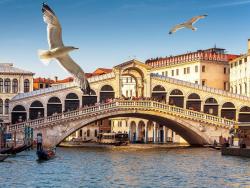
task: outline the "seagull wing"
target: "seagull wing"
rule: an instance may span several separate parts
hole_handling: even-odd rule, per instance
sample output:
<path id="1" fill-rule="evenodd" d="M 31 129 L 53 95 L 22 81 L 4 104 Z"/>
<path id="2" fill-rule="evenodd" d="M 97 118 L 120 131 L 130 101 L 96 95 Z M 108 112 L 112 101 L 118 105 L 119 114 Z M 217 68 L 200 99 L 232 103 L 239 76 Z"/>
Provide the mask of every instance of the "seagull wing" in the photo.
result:
<path id="1" fill-rule="evenodd" d="M 62 36 L 62 30 L 59 21 L 54 12 L 47 4 L 43 4 L 43 5 L 42 9 L 44 22 L 47 23 L 47 33 L 48 41 L 50 49 L 56 48 L 57 47 L 61 47 L 65 45 L 63 45 Z"/>
<path id="2" fill-rule="evenodd" d="M 175 26 L 169 31 L 169 34 L 175 33 L 176 31 L 181 29 L 185 27 L 185 25 L 183 24 L 179 24 Z"/>
<path id="3" fill-rule="evenodd" d="M 84 72 L 78 64 L 68 55 L 66 55 L 56 58 L 63 67 L 77 79 L 80 83 L 80 85 L 81 89 L 88 93 L 91 91 L 89 91 L 90 89 L 89 84 L 86 77 Z"/>
<path id="4" fill-rule="evenodd" d="M 198 15 L 200 16 L 196 16 L 192 18 L 185 23 L 189 24 L 193 24 L 199 20 L 204 18 L 208 15 Z"/>

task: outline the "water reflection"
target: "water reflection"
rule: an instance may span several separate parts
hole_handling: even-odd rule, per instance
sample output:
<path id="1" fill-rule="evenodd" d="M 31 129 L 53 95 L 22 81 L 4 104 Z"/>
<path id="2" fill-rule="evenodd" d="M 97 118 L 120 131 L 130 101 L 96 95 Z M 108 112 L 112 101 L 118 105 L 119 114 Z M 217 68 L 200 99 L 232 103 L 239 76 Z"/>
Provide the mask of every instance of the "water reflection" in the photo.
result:
<path id="1" fill-rule="evenodd" d="M 34 151 L 26 152 L 21 155 L 7 159 L 6 162 L 0 163 L 0 187 L 250 187 L 250 160 L 246 158 L 230 157 L 221 156 L 220 152 L 210 149 L 200 148 L 172 149 L 130 150 L 117 150 L 93 149 L 59 148 L 55 159 L 46 162 L 40 163 L 36 161 L 36 156 Z"/>

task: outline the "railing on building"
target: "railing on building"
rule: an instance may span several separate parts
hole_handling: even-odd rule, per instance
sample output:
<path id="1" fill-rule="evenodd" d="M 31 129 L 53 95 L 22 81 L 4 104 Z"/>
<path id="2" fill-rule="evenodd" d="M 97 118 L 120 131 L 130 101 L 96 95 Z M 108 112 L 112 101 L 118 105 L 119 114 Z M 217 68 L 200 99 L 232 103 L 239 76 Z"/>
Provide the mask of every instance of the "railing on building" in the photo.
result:
<path id="1" fill-rule="evenodd" d="M 90 107 L 84 108 L 69 112 L 65 112 L 61 114 L 47 117 L 40 119 L 32 120 L 25 122 L 9 125 L 9 132 L 11 132 L 19 130 L 23 130 L 25 126 L 36 128 L 42 127 L 46 125 L 46 124 L 50 124 L 57 123 L 62 120 L 71 120 L 71 119 L 93 115 L 93 113 L 96 115 L 111 111 L 118 110 L 142 110 L 149 111 L 147 110 L 158 111 L 164 113 L 197 121 L 202 122 L 219 126 L 224 126 L 229 128 L 232 124 L 233 125 L 237 123 L 235 121 L 199 112 L 173 106 L 167 104 L 156 102 L 157 101 L 141 100 L 136 101 L 130 100 L 120 100 L 112 102 Z"/>
<path id="2" fill-rule="evenodd" d="M 233 93 L 223 90 L 209 87 L 185 81 L 173 78 L 168 77 L 166 76 L 160 75 L 156 73 L 151 73 L 151 77 L 154 78 L 158 78 L 162 80 L 166 81 L 170 83 L 177 84 L 184 86 L 192 87 L 198 89 L 211 93 L 213 93 L 225 96 L 225 97 L 229 97 L 247 101 L 250 101 L 250 97 L 244 96 L 246 95 L 241 95 Z"/>

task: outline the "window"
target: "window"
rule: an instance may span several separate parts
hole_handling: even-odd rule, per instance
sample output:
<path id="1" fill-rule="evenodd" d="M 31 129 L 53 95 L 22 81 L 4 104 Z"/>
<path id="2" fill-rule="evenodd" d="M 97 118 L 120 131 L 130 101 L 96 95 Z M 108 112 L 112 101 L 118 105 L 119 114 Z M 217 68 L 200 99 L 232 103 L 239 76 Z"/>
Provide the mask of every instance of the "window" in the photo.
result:
<path id="1" fill-rule="evenodd" d="M 24 82 L 24 92 L 29 92 L 30 90 L 30 83 L 28 79 L 25 79 Z"/>
<path id="2" fill-rule="evenodd" d="M 244 58 L 244 62 L 247 62 L 247 58 Z"/>
<path id="3" fill-rule="evenodd" d="M 206 80 L 202 80 L 202 86 L 205 86 L 206 82 Z"/>
<path id="4" fill-rule="evenodd" d="M 133 94 L 133 90 L 130 90 L 130 95 L 132 98 Z"/>
<path id="5" fill-rule="evenodd" d="M 186 74 L 186 68 L 184 68 L 184 74 Z"/>
<path id="6" fill-rule="evenodd" d="M 79 132 L 79 136 L 82 137 L 82 128 Z"/>
<path id="7" fill-rule="evenodd" d="M 196 65 L 195 68 L 195 72 L 198 72 L 198 65 Z"/>
<path id="8" fill-rule="evenodd" d="M 126 83 L 128 83 L 128 76 L 126 79 Z"/>
<path id="9" fill-rule="evenodd" d="M 3 101 L 4 100 L 0 99 L 0 114 L 3 114 Z"/>
<path id="10" fill-rule="evenodd" d="M 224 90 L 227 90 L 227 82 L 224 82 Z"/>
<path id="11" fill-rule="evenodd" d="M 12 92 L 14 93 L 18 93 L 18 80 L 17 79 L 13 79 L 12 88 Z"/>
<path id="12" fill-rule="evenodd" d="M 233 62 L 231 65 L 231 68 L 233 68 Z"/>
<path id="13" fill-rule="evenodd" d="M 245 87 L 245 94 L 247 94 L 247 83 L 244 83 Z"/>
<path id="14" fill-rule="evenodd" d="M 90 130 L 88 128 L 87 133 L 87 137 L 91 136 L 90 135 Z"/>
<path id="15" fill-rule="evenodd" d="M 10 93 L 11 87 L 11 83 L 9 78 L 8 78 L 4 80 L 4 85 L 5 91 L 6 93 Z"/>
<path id="16" fill-rule="evenodd" d="M 9 99 L 6 99 L 5 102 L 5 114 L 6 116 L 9 112 Z"/>
<path id="17" fill-rule="evenodd" d="M 43 84 L 40 83 L 39 86 L 40 90 L 41 89 L 43 88 Z"/>
<path id="18" fill-rule="evenodd" d="M 172 70 L 172 76 L 174 76 L 174 70 Z"/>
<path id="19" fill-rule="evenodd" d="M 166 70 L 165 72 L 165 76 L 168 76 L 168 72 Z"/>
<path id="20" fill-rule="evenodd" d="M 162 72 L 162 76 L 164 76 L 164 72 Z"/>
<path id="21" fill-rule="evenodd" d="M 130 82 L 132 83 L 133 82 L 133 78 L 131 76 L 130 78 Z"/>
<path id="22" fill-rule="evenodd" d="M 126 97 L 128 97 L 128 90 L 126 90 Z"/>
<path id="23" fill-rule="evenodd" d="M 238 64 L 238 62 L 236 62 L 235 61 L 234 66 L 237 66 Z"/>
<path id="24" fill-rule="evenodd" d="M 179 73 L 179 69 L 176 69 L 176 74 L 178 77 Z"/>
<path id="25" fill-rule="evenodd" d="M 228 73 L 227 72 L 227 68 L 225 66 L 224 68 L 224 74 Z"/>
<path id="26" fill-rule="evenodd" d="M 187 74 L 191 73 L 190 72 L 190 67 L 187 67 Z"/>
<path id="27" fill-rule="evenodd" d="M 198 84 L 198 81 L 195 81 L 195 84 Z"/>
<path id="28" fill-rule="evenodd" d="M 97 136 L 97 132 L 98 134 L 97 130 L 95 130 L 94 135 L 96 138 Z"/>
<path id="29" fill-rule="evenodd" d="M 239 60 L 239 65 L 243 64 L 242 63 L 242 60 Z"/>
<path id="30" fill-rule="evenodd" d="M 205 72 L 205 65 L 203 65 L 202 68 L 202 72 Z"/>
<path id="31" fill-rule="evenodd" d="M 0 91 L 2 94 L 3 90 L 3 79 L 0 78 Z"/>

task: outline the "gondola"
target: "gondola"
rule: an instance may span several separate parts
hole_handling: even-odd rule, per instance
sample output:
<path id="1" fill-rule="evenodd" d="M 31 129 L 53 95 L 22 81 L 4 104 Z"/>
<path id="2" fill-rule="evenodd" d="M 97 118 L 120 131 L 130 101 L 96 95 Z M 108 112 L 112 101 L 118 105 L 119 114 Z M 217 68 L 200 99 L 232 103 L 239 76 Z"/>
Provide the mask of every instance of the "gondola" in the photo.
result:
<path id="1" fill-rule="evenodd" d="M 11 152 L 13 149 L 13 147 L 9 148 L 6 148 L 0 149 L 0 154 L 6 154 L 11 153 Z"/>
<path id="2" fill-rule="evenodd" d="M 28 149 L 32 146 L 31 144 L 29 145 L 25 144 L 17 147 L 14 147 L 12 151 L 11 150 L 10 154 L 16 154 Z"/>
<path id="3" fill-rule="evenodd" d="M 0 162 L 2 162 L 11 155 L 8 154 L 0 154 Z"/>
<path id="4" fill-rule="evenodd" d="M 39 150 L 35 153 L 37 153 L 38 159 L 40 161 L 47 160 L 51 159 L 55 157 L 55 151 L 51 150 L 45 150 L 41 149 L 43 150 Z"/>

